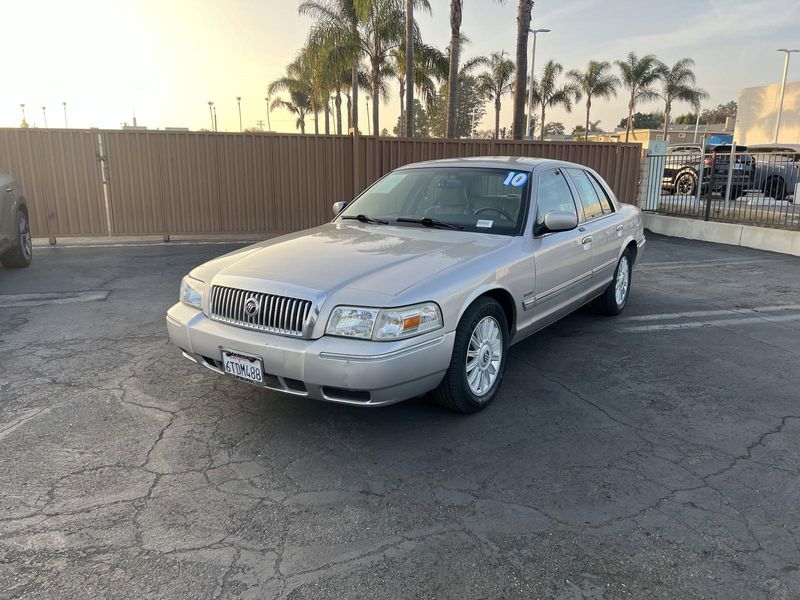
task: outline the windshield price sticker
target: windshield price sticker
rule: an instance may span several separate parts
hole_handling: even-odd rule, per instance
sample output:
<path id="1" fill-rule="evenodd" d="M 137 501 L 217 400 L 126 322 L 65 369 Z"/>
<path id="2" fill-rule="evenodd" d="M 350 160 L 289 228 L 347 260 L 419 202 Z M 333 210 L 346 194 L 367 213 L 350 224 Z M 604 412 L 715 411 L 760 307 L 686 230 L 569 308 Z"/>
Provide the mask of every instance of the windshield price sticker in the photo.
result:
<path id="1" fill-rule="evenodd" d="M 476 224 L 476 227 L 481 228 L 491 228 L 493 224 L 493 220 L 478 220 Z"/>
<path id="2" fill-rule="evenodd" d="M 523 173 L 515 172 L 511 171 L 513 172 L 509 172 L 507 176 L 502 183 L 507 186 L 520 187 L 524 186 L 528 178 L 528 173 Z"/>

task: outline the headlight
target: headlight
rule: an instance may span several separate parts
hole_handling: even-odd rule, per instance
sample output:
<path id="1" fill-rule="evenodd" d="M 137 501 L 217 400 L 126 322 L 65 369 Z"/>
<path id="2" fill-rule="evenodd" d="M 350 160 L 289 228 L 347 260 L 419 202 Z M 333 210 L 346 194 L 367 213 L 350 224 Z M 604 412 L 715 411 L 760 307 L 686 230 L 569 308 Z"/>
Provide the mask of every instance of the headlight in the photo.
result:
<path id="1" fill-rule="evenodd" d="M 181 302 L 188 305 L 202 310 L 203 304 L 203 298 L 205 291 L 206 283 L 188 276 L 183 278 L 181 285 L 180 296 Z"/>
<path id="2" fill-rule="evenodd" d="M 443 327 L 443 320 L 439 306 L 431 301 L 421 304 L 393 309 L 385 309 L 341 306 L 334 309 L 329 319 L 325 334 L 341 336 L 388 341 L 410 337 Z"/>

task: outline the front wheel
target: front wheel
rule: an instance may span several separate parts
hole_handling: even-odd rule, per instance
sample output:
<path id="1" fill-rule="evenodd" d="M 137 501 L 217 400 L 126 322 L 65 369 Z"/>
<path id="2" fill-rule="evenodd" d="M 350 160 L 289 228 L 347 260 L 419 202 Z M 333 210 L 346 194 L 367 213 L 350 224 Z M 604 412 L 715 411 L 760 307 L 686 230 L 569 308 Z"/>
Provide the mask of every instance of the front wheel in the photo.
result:
<path id="1" fill-rule="evenodd" d="M 608 315 L 619 315 L 625 307 L 629 297 L 633 262 L 630 250 L 625 250 L 619 261 L 612 280 L 604 293 L 595 300 L 595 306 L 602 313 Z"/>
<path id="2" fill-rule="evenodd" d="M 467 309 L 457 327 L 451 363 L 441 383 L 433 392 L 434 399 L 443 406 L 462 413 L 472 413 L 482 409 L 493 400 L 500 386 L 505 369 L 508 350 L 509 336 L 506 316 L 501 306 L 493 298 L 480 298 Z"/>
<path id="3" fill-rule="evenodd" d="M 15 217 L 16 231 L 16 239 L 14 247 L 0 257 L 0 261 L 6 268 L 23 268 L 30 265 L 32 258 L 32 242 L 28 218 L 25 212 L 18 210 Z"/>

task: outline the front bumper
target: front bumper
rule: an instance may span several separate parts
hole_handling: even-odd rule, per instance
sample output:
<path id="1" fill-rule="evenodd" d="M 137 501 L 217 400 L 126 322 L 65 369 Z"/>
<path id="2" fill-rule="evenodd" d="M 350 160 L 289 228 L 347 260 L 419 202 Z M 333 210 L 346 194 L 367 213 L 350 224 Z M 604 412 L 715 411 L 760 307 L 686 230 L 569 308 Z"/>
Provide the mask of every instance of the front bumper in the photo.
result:
<path id="1" fill-rule="evenodd" d="M 377 342 L 328 336 L 314 340 L 293 338 L 240 328 L 211 320 L 201 311 L 179 303 L 169 309 L 166 319 L 170 340 L 181 349 L 186 357 L 221 374 L 221 348 L 262 357 L 264 367 L 266 388 L 301 396 L 353 405 L 379 406 L 401 401 L 429 391 L 438 385 L 450 363 L 455 334 L 440 331 L 414 338 L 393 342 Z"/>

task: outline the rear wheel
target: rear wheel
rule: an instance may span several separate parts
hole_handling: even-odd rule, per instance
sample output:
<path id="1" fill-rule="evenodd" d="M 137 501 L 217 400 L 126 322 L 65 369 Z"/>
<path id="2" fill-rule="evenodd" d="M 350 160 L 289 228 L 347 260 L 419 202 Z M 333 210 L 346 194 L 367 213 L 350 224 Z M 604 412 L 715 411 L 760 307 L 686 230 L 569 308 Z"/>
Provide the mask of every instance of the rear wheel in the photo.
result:
<path id="1" fill-rule="evenodd" d="M 32 241 L 27 213 L 18 209 L 15 220 L 16 226 L 16 241 L 14 247 L 0 257 L 0 261 L 5 267 L 12 268 L 22 268 L 26 267 L 31 263 L 32 257 Z"/>
<path id="2" fill-rule="evenodd" d="M 773 176 L 766 179 L 764 190 L 765 195 L 773 198 L 777 200 L 783 200 L 786 196 L 786 186 L 784 181 L 781 177 Z"/>
<path id="3" fill-rule="evenodd" d="M 468 308 L 457 327 L 451 363 L 441 383 L 433 392 L 434 399 L 443 406 L 462 413 L 471 413 L 482 409 L 493 400 L 501 384 L 506 364 L 509 336 L 506 316 L 501 306 L 493 299 L 484 297 L 479 299 Z"/>
<path id="4" fill-rule="evenodd" d="M 676 176 L 675 183 L 675 193 L 678 195 L 695 195 L 697 188 L 697 175 L 692 171 L 683 171 Z"/>
<path id="5" fill-rule="evenodd" d="M 608 315 L 619 315 L 625 307 L 629 297 L 633 262 L 630 249 L 625 251 L 619 261 L 612 280 L 603 294 L 596 299 L 594 303 L 599 312 Z"/>

